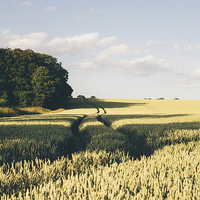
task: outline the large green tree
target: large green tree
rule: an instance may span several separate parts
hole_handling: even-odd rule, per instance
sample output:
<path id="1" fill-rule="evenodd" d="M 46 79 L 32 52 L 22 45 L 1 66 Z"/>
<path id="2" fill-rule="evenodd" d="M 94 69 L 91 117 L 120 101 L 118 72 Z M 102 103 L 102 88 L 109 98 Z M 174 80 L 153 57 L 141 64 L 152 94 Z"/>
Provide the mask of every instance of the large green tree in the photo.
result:
<path id="1" fill-rule="evenodd" d="M 60 106 L 71 94 L 73 90 L 67 83 L 68 79 L 68 71 L 62 67 L 61 63 L 57 62 L 57 59 L 49 55 L 45 54 L 36 53 L 29 49 L 25 50 L 17 49 L 8 49 L 0 48 L 0 99 L 3 99 L 4 104 L 8 106 L 19 106 L 23 107 L 28 106 L 41 106 L 51 108 L 56 108 Z"/>

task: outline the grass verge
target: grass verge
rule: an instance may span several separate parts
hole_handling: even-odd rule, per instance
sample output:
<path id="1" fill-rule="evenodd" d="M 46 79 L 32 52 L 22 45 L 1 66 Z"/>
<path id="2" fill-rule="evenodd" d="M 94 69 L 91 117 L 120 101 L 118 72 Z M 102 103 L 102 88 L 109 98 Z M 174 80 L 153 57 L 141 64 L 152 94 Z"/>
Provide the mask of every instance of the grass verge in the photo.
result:
<path id="1" fill-rule="evenodd" d="M 55 113 L 60 112 L 66 110 L 62 108 L 56 110 L 52 110 L 40 107 L 28 107 L 24 108 L 16 107 L 11 108 L 7 107 L 0 107 L 0 117 L 9 117 L 22 115 L 37 114 L 51 113 Z"/>

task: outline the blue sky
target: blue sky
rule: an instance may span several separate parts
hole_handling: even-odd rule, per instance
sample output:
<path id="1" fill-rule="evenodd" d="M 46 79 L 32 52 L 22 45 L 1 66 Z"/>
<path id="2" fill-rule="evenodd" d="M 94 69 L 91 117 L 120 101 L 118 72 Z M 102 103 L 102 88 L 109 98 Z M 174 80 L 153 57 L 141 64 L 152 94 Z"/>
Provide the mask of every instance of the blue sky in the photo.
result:
<path id="1" fill-rule="evenodd" d="M 75 97 L 80 94 L 89 97 L 93 95 L 100 98 L 127 98 L 136 99 L 164 97 L 166 99 L 175 99 L 173 98 L 197 100 L 200 98 L 200 0 L 194 0 L 103 0 L 99 1 L 95 0 L 32 0 L 28 1 L 24 0 L 0 0 L 0 47 L 6 48 L 7 47 L 11 48 L 32 49 L 36 52 L 49 54 L 57 58 L 69 72 L 69 83 L 74 90 L 73 95 Z"/>

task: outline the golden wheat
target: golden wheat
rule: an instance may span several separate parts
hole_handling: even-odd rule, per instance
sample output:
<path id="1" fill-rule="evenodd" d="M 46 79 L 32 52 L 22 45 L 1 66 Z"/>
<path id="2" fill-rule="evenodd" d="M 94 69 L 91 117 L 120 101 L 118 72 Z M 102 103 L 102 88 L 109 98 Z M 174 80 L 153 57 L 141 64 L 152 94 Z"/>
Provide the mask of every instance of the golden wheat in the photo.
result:
<path id="1" fill-rule="evenodd" d="M 111 160 L 116 157 L 112 154 L 104 152 L 94 153 L 87 152 L 79 154 L 73 155 L 72 162 L 66 158 L 59 159 L 53 163 L 41 161 L 36 161 L 37 165 L 30 170 L 31 163 L 19 164 L 11 167 L 7 171 L 1 167 L 1 182 L 3 187 L 12 183 L 17 181 L 21 178 L 26 177 L 26 181 L 31 185 L 28 189 L 19 191 L 19 196 L 16 198 L 14 193 L 10 195 L 3 194 L 1 199 L 83 199 L 199 199 L 200 189 L 200 142 L 192 142 L 187 145 L 183 144 L 168 146 L 161 150 L 157 150 L 152 156 L 148 158 L 144 156 L 139 160 L 132 160 L 122 155 L 120 163 L 115 161 L 107 165 L 108 158 Z M 34 181 L 38 181 L 38 185 L 33 185 Z"/>
<path id="2" fill-rule="evenodd" d="M 137 129 L 139 134 L 145 132 L 146 136 L 145 141 L 147 145 L 156 147 L 154 153 L 150 156 L 143 156 L 139 159 L 134 160 L 120 152 L 113 153 L 102 151 L 88 151 L 72 154 L 72 159 L 64 158 L 58 159 L 53 162 L 37 159 L 30 161 L 23 161 L 17 163 L 5 164 L 0 167 L 0 195 L 2 200 L 21 199 L 87 199 L 91 200 L 95 199 L 150 199 L 154 200 L 161 199 L 200 199 L 200 129 L 199 127 L 200 117 L 198 109 L 200 106 L 200 101 L 185 101 L 127 100 L 126 108 L 119 100 L 117 105 L 122 105 L 122 108 L 114 108 L 105 109 L 110 113 L 115 115 L 103 118 L 114 130 L 125 130 L 132 134 L 131 131 Z M 55 124 L 69 128 L 77 119 L 84 115 L 42 115 L 37 116 L 5 118 L 0 119 L 1 127 L 12 127 L 11 124 L 33 127 L 33 125 L 43 126 L 45 122 Z M 80 132 L 80 136 L 85 132 L 90 133 L 93 139 L 106 136 L 111 133 L 111 129 L 106 127 L 93 116 L 87 116 L 79 128 Z M 118 116 L 115 114 L 130 114 L 126 116 Z M 76 110 L 76 113 L 80 114 L 87 109 L 80 111 Z M 113 131 L 114 134 L 121 136 L 119 132 Z M 157 142 L 165 146 L 155 146 Z M 135 114 L 143 114 L 144 116 L 139 115 L 135 117 Z M 88 113 L 94 112 L 89 110 Z M 72 109 L 69 113 L 73 113 Z"/>

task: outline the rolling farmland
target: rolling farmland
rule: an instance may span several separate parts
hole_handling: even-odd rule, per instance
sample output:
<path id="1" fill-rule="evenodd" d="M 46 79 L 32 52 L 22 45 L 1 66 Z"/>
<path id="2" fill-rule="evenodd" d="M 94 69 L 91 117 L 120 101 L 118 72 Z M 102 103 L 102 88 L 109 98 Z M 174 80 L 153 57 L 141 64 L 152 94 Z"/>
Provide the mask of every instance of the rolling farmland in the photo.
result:
<path id="1" fill-rule="evenodd" d="M 89 104 L 82 99 L 71 99 L 68 103 L 68 109 L 57 114 L 47 114 L 0 118 L 0 179 L 1 183 L 0 190 L 1 199 L 199 199 L 200 191 L 200 101 L 175 100 L 99 99 L 88 99 Z"/>

